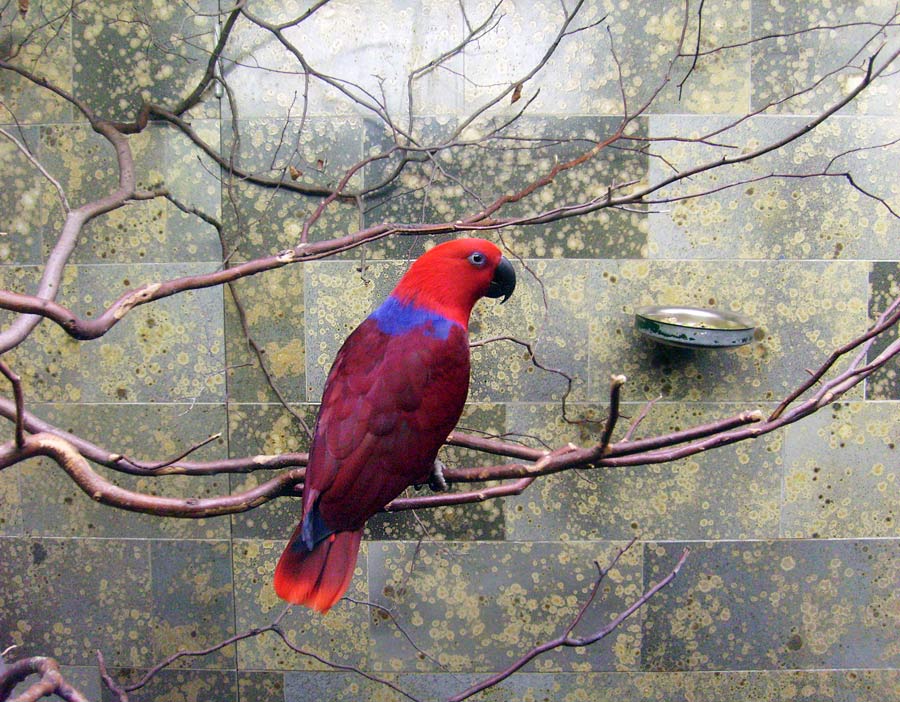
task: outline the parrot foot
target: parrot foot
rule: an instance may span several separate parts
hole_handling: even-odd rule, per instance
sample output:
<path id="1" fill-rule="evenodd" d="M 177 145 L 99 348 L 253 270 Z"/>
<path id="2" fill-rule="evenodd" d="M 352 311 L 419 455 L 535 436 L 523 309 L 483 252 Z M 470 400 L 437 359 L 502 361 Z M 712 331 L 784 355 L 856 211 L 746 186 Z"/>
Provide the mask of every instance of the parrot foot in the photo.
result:
<path id="1" fill-rule="evenodd" d="M 435 459 L 431 476 L 429 477 L 428 484 L 432 491 L 439 492 L 443 492 L 448 490 L 448 485 L 443 474 L 445 466 L 442 461 Z"/>

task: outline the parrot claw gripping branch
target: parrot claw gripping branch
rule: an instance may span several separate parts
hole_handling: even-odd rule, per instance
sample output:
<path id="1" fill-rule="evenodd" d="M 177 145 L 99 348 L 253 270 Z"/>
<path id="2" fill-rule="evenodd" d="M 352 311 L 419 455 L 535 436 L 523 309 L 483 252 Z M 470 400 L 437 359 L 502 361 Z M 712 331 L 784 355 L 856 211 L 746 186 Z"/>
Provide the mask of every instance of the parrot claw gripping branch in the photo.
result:
<path id="1" fill-rule="evenodd" d="M 508 299 L 516 285 L 515 269 L 494 244 L 482 239 L 459 239 L 435 246 L 414 262 L 385 301 L 349 335 L 338 353 L 326 381 L 311 444 L 303 491 L 301 519 L 277 564 L 274 579 L 275 592 L 286 601 L 326 612 L 341 598 L 351 582 L 366 521 L 408 487 L 435 479 L 436 454 L 460 418 L 468 391 L 470 367 L 467 324 L 473 307 L 481 297 Z"/>

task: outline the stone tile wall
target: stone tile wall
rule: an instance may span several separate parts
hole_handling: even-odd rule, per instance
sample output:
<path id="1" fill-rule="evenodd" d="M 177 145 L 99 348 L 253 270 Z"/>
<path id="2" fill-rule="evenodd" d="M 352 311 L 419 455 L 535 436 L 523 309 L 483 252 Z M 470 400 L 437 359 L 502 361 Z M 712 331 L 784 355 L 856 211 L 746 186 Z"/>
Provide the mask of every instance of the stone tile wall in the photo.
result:
<path id="1" fill-rule="evenodd" d="M 686 546 L 692 552 L 679 578 L 604 642 L 543 657 L 481 699 L 900 700 L 900 459 L 900 386 L 896 362 L 833 405 L 780 433 L 669 464 L 602 471 L 581 470 L 543 479 L 517 498 L 418 514 L 381 515 L 372 520 L 349 595 L 325 619 L 295 608 L 283 620 L 285 634 L 314 657 L 297 654 L 269 632 L 213 654 L 180 659 L 132 700 L 396 700 L 400 693 L 335 665 L 358 667 L 426 700 L 446 699 L 562 631 L 589 594 L 596 570 L 633 536 L 639 541 L 616 566 L 582 626 L 599 628 L 666 573 Z M 472 322 L 473 339 L 509 334 L 535 341 L 543 372 L 517 346 L 499 343 L 473 349 L 472 388 L 461 427 L 555 445 L 598 441 L 603 416 L 611 373 L 626 373 L 624 415 L 635 416 L 649 400 L 662 396 L 639 430 L 646 437 L 751 409 L 769 410 L 833 349 L 858 335 L 900 290 L 900 219 L 840 178 L 768 178 L 706 197 L 504 230 L 502 240 L 519 259 L 520 286 L 509 304 L 480 303 Z M 130 456 L 158 461 L 221 431 L 196 459 L 306 450 L 306 434 L 270 388 L 245 340 L 235 297 L 290 409 L 311 422 L 331 360 L 343 339 L 386 293 L 426 241 L 395 237 L 344 254 L 168 299 L 134 311 L 102 339 L 77 343 L 49 322 L 4 359 L 23 377 L 30 410 L 57 426 Z M 246 514 L 192 521 L 154 518 L 98 507 L 43 458 L 0 471 L 0 647 L 56 657 L 91 699 L 104 699 L 94 653 L 100 648 L 117 676 L 131 680 L 180 648 L 199 649 L 272 620 L 283 608 L 270 586 L 275 561 L 299 513 L 299 500 L 282 499 Z M 450 220 L 476 209 L 480 198 L 515 189 L 613 131 L 623 108 L 610 35 L 632 110 L 650 98 L 678 40 L 682 3 L 587 2 L 581 24 L 607 19 L 598 30 L 574 33 L 529 88 L 541 93 L 508 137 L 542 139 L 537 150 L 450 151 L 438 155 L 444 178 L 427 164 L 410 167 L 399 188 L 363 204 L 339 203 L 310 237 L 321 241 L 382 221 Z M 141 187 L 167 186 L 175 197 L 221 221 L 221 232 L 163 200 L 131 204 L 87 227 L 67 270 L 60 301 L 89 316 L 141 283 L 204 272 L 290 247 L 319 200 L 220 180 L 218 167 L 172 129 L 156 123 L 132 139 Z M 704 47 L 739 45 L 704 57 L 678 97 L 685 59 L 649 110 L 628 128 L 634 138 L 704 134 L 828 74 L 892 14 L 893 1 L 838 3 L 717 0 L 703 4 Z M 190 114 L 194 132 L 254 174 L 276 175 L 289 164 L 302 164 L 307 182 L 330 188 L 346 168 L 390 142 L 380 122 L 313 83 L 310 114 L 302 112 L 294 61 L 247 20 L 237 26 L 227 75 L 235 109 L 211 96 Z M 25 20 L 2 11 L 10 36 L 34 29 L 45 50 L 29 49 L 29 64 L 109 117 L 130 119 L 143 96 L 167 103 L 186 93 L 205 67 L 213 15 L 185 21 L 172 3 L 82 3 L 72 21 L 40 26 L 67 3 L 36 3 Z M 388 109 L 403 115 L 406 73 L 463 38 L 466 28 L 454 2 L 334 2 L 289 34 L 314 64 L 378 94 L 380 76 Z M 676 197 L 770 174 L 819 172 L 841 151 L 840 169 L 899 211 L 897 70 L 830 121 L 784 150 L 749 164 L 683 181 L 665 193 Z M 561 22 L 558 2 L 504 2 L 500 26 L 417 88 L 416 134 L 442 135 L 542 55 Z M 63 102 L 3 71 L 0 123 L 20 135 L 76 205 L 114 188 L 117 171 L 110 148 Z M 57 192 L 7 139 L 2 139 L 0 286 L 32 290 L 59 230 L 62 210 Z M 634 336 L 634 308 L 665 303 L 720 307 L 744 313 L 760 324 L 752 345 L 722 353 L 665 349 Z M 653 181 L 707 157 L 712 147 L 668 141 L 653 150 L 611 150 L 510 211 L 521 216 L 565 200 L 574 191 L 601 198 L 611 183 Z M 746 151 L 795 129 L 854 84 L 842 77 L 743 123 L 728 141 Z M 166 495 L 218 495 L 259 484 L 269 472 L 200 478 L 113 476 L 124 487 Z M 251 13 L 282 22 L 303 12 L 303 2 L 249 2 Z M 443 456 L 452 465 L 478 465 L 485 457 L 451 448 Z M 395 162 L 354 175 L 352 187 L 377 183 Z M 466 3 L 473 23 L 487 17 L 494 3 Z M 197 38 L 166 53 L 170 34 Z M 784 36 L 761 44 L 746 41 L 765 32 Z M 798 31 L 845 23 L 843 30 Z M 896 25 L 883 33 L 896 48 Z"/>

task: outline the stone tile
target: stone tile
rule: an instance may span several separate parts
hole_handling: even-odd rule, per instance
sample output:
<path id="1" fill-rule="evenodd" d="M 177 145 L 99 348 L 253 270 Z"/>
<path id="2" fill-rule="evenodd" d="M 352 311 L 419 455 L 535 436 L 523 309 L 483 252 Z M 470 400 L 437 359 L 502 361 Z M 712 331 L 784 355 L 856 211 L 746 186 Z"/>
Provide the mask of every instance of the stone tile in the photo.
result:
<path id="1" fill-rule="evenodd" d="M 149 546 L 145 542 L 98 539 L 62 539 L 0 538 L 0 561 L 3 565 L 5 586 L 0 593 L 0 630 L 7 632 L 6 641 L 34 654 L 47 655 L 69 665 L 92 665 L 96 663 L 95 651 L 101 649 L 110 666 L 146 666 L 152 653 L 151 642 L 146 634 L 153 620 L 149 552 Z"/>
<path id="2" fill-rule="evenodd" d="M 785 433 L 785 479 L 782 536 L 826 538 L 900 537 L 896 487 L 898 474 L 897 446 L 900 442 L 900 403 L 868 403 L 853 402 L 834 404 L 788 428 Z"/>
<path id="3" fill-rule="evenodd" d="M 238 700 L 252 700 L 256 702 L 286 702 L 285 693 L 285 676 L 279 672 L 247 672 L 239 671 L 237 679 L 239 695 Z"/>
<path id="4" fill-rule="evenodd" d="M 103 688 L 99 672 L 96 667 L 80 666 L 70 666 L 60 665 L 60 672 L 65 681 L 74 687 L 88 700 L 100 700 Z M 32 676 L 14 688 L 10 699 L 18 699 L 20 695 L 24 695 L 27 689 L 39 681 L 37 676 Z M 54 702 L 58 702 L 63 699 L 56 695 L 49 695 L 48 699 Z M 10 662 L 16 660 L 16 656 L 9 656 L 6 660 Z"/>
<path id="5" fill-rule="evenodd" d="M 133 310 L 102 338 L 88 342 L 75 341 L 54 324 L 47 322 L 40 325 L 26 342 L 9 354 L 22 379 L 30 400 L 60 402 L 208 402 L 224 399 L 225 374 L 221 289 L 205 288 L 162 299 Z M 203 264 L 171 264 L 167 265 L 135 265 L 71 266 L 66 269 L 59 301 L 85 318 L 99 314 L 119 297 L 143 284 L 208 272 L 211 267 Z M 35 269 L 0 267 L 0 285 L 18 292 L 33 292 L 38 273 Z"/>
<path id="6" fill-rule="evenodd" d="M 1 137 L 0 142 L 0 158 L 4 164 L 4 186 L 0 193 L 0 209 L 7 214 L 0 235 L 0 264 L 39 264 L 42 259 L 41 247 L 42 237 L 47 230 L 51 213 L 61 214 L 62 209 L 55 191 L 17 146 L 6 137 Z M 39 155 L 39 133 L 37 128 L 3 128 L 35 157 Z M 54 196 L 57 200 L 48 206 Z M 4 118 L 0 108 L 0 121 Z"/>
<path id="7" fill-rule="evenodd" d="M 701 56 L 679 95 L 678 87 L 693 62 L 690 53 L 696 45 L 696 9 L 690 8 L 683 58 L 676 60 L 668 86 L 661 83 L 677 51 L 687 8 L 675 4 L 662 11 L 649 12 L 639 4 L 625 4 L 607 1 L 586 6 L 569 28 L 584 27 L 603 20 L 599 26 L 566 37 L 553 57 L 539 74 L 524 86 L 523 99 L 541 90 L 532 107 L 536 112 L 574 114 L 623 114 L 618 60 L 630 115 L 644 105 L 658 88 L 664 88 L 651 109 L 657 111 L 724 113 L 744 111 L 749 99 L 749 51 L 743 47 Z M 466 98 L 468 107 L 479 106 L 537 66 L 562 27 L 562 11 L 557 4 L 519 2 L 503 7 L 504 18 L 496 30 L 466 53 Z M 701 51 L 746 40 L 750 29 L 750 15 L 737 1 L 727 0 L 704 4 Z M 486 16 L 493 4 L 486 1 L 479 3 L 480 16 Z M 520 104 L 505 107 L 504 114 L 513 114 Z"/>
<path id="8" fill-rule="evenodd" d="M 136 702 L 204 702 L 208 700 L 219 702 L 236 702 L 240 700 L 235 671 L 191 670 L 167 669 L 158 673 L 143 687 L 133 692 L 128 693 L 129 700 Z M 119 683 L 135 682 L 147 672 L 146 670 L 123 669 L 110 671 Z M 101 702 L 118 702 L 119 698 L 104 687 Z"/>
<path id="9" fill-rule="evenodd" d="M 549 539 L 571 540 L 626 539 L 636 536 L 645 539 L 773 538 L 778 536 L 782 484 L 781 437 L 776 434 L 667 464 L 634 467 L 585 469 L 541 478 L 520 496 L 503 499 L 508 538 L 525 541 Z M 556 447 L 570 441 L 579 445 L 590 445 L 601 441 L 602 425 L 564 422 L 558 406 L 522 404 L 508 408 L 507 432 L 540 438 Z M 658 403 L 642 423 L 633 438 L 645 438 L 702 424 L 735 414 L 742 408 L 732 405 Z M 613 439 L 619 439 L 643 406 L 625 403 L 622 407 L 622 426 Z M 569 407 L 571 422 L 588 415 L 592 408 Z"/>
<path id="10" fill-rule="evenodd" d="M 228 517 L 221 517 L 197 520 L 166 518 L 124 511 L 95 503 L 48 458 L 27 460 L 8 471 L 20 475 L 22 524 L 27 533 L 45 536 L 79 536 L 133 538 L 227 538 L 230 534 Z M 113 453 L 120 453 L 137 460 L 166 461 L 180 454 L 191 446 L 224 429 L 225 419 L 222 408 L 214 406 L 106 404 L 89 406 L 71 404 L 67 405 L 41 405 L 30 408 L 36 415 L 57 427 L 91 441 Z M 228 494 L 228 476 L 133 476 L 93 466 L 98 473 L 122 488 L 149 494 L 184 497 L 208 497 Z M 224 438 L 191 454 L 195 460 L 209 460 L 224 456 Z M 54 490 L 41 490 L 43 484 L 54 484 Z"/>
<path id="11" fill-rule="evenodd" d="M 193 541 L 158 541 L 150 542 L 152 581 L 151 597 L 154 609 L 154 626 L 151 636 L 156 657 L 161 661 L 179 650 L 202 650 L 216 645 L 234 635 L 234 604 L 231 567 L 231 550 L 229 542 Z M 177 661 L 172 668 L 229 668 L 235 665 L 235 647 L 230 646 L 206 656 L 193 656 Z"/>
<path id="12" fill-rule="evenodd" d="M 362 160 L 363 120 L 353 117 L 312 117 L 301 120 L 299 112 L 289 118 L 264 120 L 240 120 L 237 124 L 241 140 L 235 142 L 232 122 L 222 122 L 223 154 L 240 168 L 256 176 L 327 191 L 337 187 L 348 170 Z M 271 255 L 300 243 L 304 224 L 323 202 L 324 196 L 303 195 L 284 187 L 261 187 L 240 178 L 228 179 L 226 172 L 224 210 L 225 235 L 228 253 L 235 262 Z M 327 240 L 360 229 L 360 215 L 357 203 L 339 200 L 330 203 L 321 218 L 309 230 L 309 242 Z M 357 194 L 362 183 L 362 174 L 350 178 L 345 191 Z M 294 180 L 291 169 L 300 174 Z"/>
<path id="13" fill-rule="evenodd" d="M 754 45 L 752 60 L 753 84 L 752 105 L 755 110 L 805 88 L 813 82 L 831 76 L 819 87 L 773 107 L 774 111 L 785 113 L 816 113 L 836 103 L 856 87 L 864 73 L 868 58 L 880 50 L 881 57 L 897 49 L 898 34 L 895 26 L 886 32 L 879 29 L 879 24 L 890 21 L 897 9 L 891 0 L 868 0 L 865 5 L 845 4 L 820 5 L 806 2 L 785 4 L 772 0 L 752 0 L 752 24 L 777 38 Z M 845 111 L 861 114 L 896 115 L 900 101 L 900 76 L 889 71 L 889 76 L 866 89 Z M 850 60 L 859 68 L 830 75 Z M 824 27 L 818 31 L 802 31 L 813 27 Z M 838 27 L 842 24 L 852 24 L 847 27 Z"/>
<path id="14" fill-rule="evenodd" d="M 307 450 L 309 441 L 305 431 L 296 418 L 281 405 L 229 405 L 230 454 L 232 458 L 259 455 L 275 455 L 287 452 L 301 452 Z M 231 516 L 234 537 L 249 538 L 287 539 L 300 517 L 302 508 L 299 491 L 296 499 L 283 498 L 272 501 L 248 512 Z M 248 474 L 231 474 L 230 479 L 232 493 L 250 489 L 276 476 L 279 471 L 256 471 Z M 310 428 L 314 425 L 316 407 L 297 405 L 290 408 L 303 417 Z"/>
<path id="15" fill-rule="evenodd" d="M 610 374 L 624 374 L 630 379 L 623 391 L 623 400 L 651 399 L 660 395 L 673 400 L 747 402 L 766 402 L 779 399 L 808 377 L 805 369 L 825 361 L 830 352 L 864 331 L 866 324 L 866 288 L 867 264 L 860 262 L 805 262 L 801 267 L 790 262 L 734 261 L 725 269 L 721 262 L 689 261 L 600 262 L 589 285 L 593 315 L 590 321 L 592 396 L 606 398 Z M 639 336 L 633 329 L 633 311 L 640 306 L 660 304 L 719 308 L 745 314 L 758 324 L 754 341 L 740 348 L 724 350 L 693 350 L 665 347 Z M 848 397 L 859 397 L 856 389 Z"/>
<path id="16" fill-rule="evenodd" d="M 744 702 L 748 700 L 766 700 L 770 702 L 818 701 L 861 702 L 865 700 L 895 700 L 900 698 L 897 686 L 898 673 L 890 670 L 866 671 L 726 671 L 686 673 L 517 673 L 496 687 L 482 693 L 474 699 L 496 702 L 511 700 L 552 700 L 606 702 L 633 700 L 664 702 L 688 700 L 695 702 Z M 397 684 L 424 702 L 434 702 L 447 699 L 448 695 L 461 693 L 467 686 L 481 681 L 487 675 L 408 674 L 397 676 Z M 382 692 L 378 700 L 400 702 L 401 696 Z"/>
<path id="17" fill-rule="evenodd" d="M 8 536 L 21 535 L 22 531 L 21 516 L 21 499 L 19 485 L 18 472 L 16 468 L 8 468 L 0 473 L 0 536 Z"/>
<path id="18" fill-rule="evenodd" d="M 332 4 L 317 11 L 304 21 L 285 30 L 285 38 L 297 47 L 314 70 L 346 80 L 338 89 L 318 80 L 304 81 L 300 62 L 267 33 L 248 23 L 239 23 L 235 30 L 233 45 L 242 59 L 225 67 L 241 115 L 246 118 L 299 116 L 303 110 L 303 96 L 309 93 L 309 111 L 319 114 L 337 115 L 369 113 L 376 100 L 384 100 L 391 116 L 402 125 L 407 111 L 407 77 L 410 72 L 457 45 L 462 37 L 463 17 L 449 17 L 446 5 L 435 0 L 416 2 L 409 0 L 375 0 L 364 7 L 353 3 Z M 447 70 L 433 71 L 416 82 L 414 93 L 415 109 L 425 114 L 436 114 L 454 110 L 462 98 L 462 59 L 448 61 Z M 264 2 L 253 8 L 253 14 L 268 22 L 283 22 L 300 16 L 309 7 L 299 2 Z M 364 104 L 359 106 L 345 97 L 343 91 L 349 91 Z"/>
<path id="19" fill-rule="evenodd" d="M 900 294 L 900 263 L 889 261 L 874 262 L 870 274 L 870 287 L 869 316 L 873 323 Z M 872 400 L 900 400 L 900 374 L 896 359 L 889 363 L 866 381 L 866 398 Z M 869 354 L 869 360 L 874 360 L 898 335 L 896 325 L 892 330 L 883 334 L 874 342 Z"/>
<path id="20" fill-rule="evenodd" d="M 470 325 L 471 342 L 509 336 L 535 343 L 535 351 L 541 364 L 561 372 L 543 371 L 533 364 L 526 349 L 505 340 L 473 348 L 469 401 L 490 402 L 561 398 L 567 386 L 563 373 L 573 378 L 572 400 L 583 396 L 587 370 L 587 294 L 590 263 L 583 261 L 536 261 L 527 271 L 517 266 L 519 283 L 515 294 L 505 306 L 486 299 L 475 307 Z M 346 337 L 389 293 L 406 268 L 394 262 L 372 263 L 361 273 L 350 262 L 322 262 L 308 267 L 305 295 L 306 304 L 307 392 L 310 399 L 319 397 L 326 376 L 335 355 Z M 541 286 L 535 278 L 543 282 L 546 293 L 546 306 Z"/>
<path id="21" fill-rule="evenodd" d="M 401 630 L 376 612 L 372 620 L 372 668 L 392 672 L 434 669 L 434 659 L 448 672 L 479 672 L 495 670 L 510 663 L 516 653 L 524 653 L 536 644 L 557 636 L 587 599 L 596 575 L 594 560 L 606 566 L 616 550 L 609 543 L 437 543 L 385 542 L 370 544 L 370 587 L 372 600 L 388 609 L 420 650 L 416 651 Z M 567 649 L 535 664 L 538 671 L 634 669 L 638 663 L 637 622 L 629 622 L 609 636 L 606 641 L 588 651 Z M 628 553 L 608 575 L 608 584 L 581 623 L 581 632 L 595 631 L 640 594 L 640 554 Z"/>
<path id="22" fill-rule="evenodd" d="M 287 267 L 237 281 L 225 291 L 225 325 L 226 355 L 228 363 L 228 398 L 233 402 L 278 402 L 278 396 L 272 388 L 272 383 L 284 399 L 290 402 L 304 401 L 306 392 L 304 378 L 306 366 L 304 338 L 304 292 L 302 267 Z M 250 345 L 251 339 L 259 348 L 264 356 L 265 371 L 260 366 L 258 356 Z M 240 322 L 243 313 L 249 338 Z"/>
<path id="23" fill-rule="evenodd" d="M 538 179 L 550 175 L 555 166 L 579 158 L 614 133 L 621 126 L 616 118 L 525 116 L 502 130 L 500 124 L 482 128 L 483 134 L 457 133 L 461 128 L 455 120 L 437 118 L 422 120 L 416 135 L 421 144 L 443 144 L 483 138 L 483 143 L 440 150 L 428 162 L 408 164 L 396 183 L 375 194 L 367 206 L 365 225 L 370 226 L 382 222 L 405 222 L 456 221 L 475 214 L 498 198 L 522 191 Z M 501 240 L 517 258 L 628 258 L 641 256 L 646 242 L 646 214 L 637 211 L 605 210 L 579 217 L 538 225 L 502 229 Z M 573 192 L 583 201 L 605 196 L 610 187 L 646 179 L 647 157 L 633 149 L 634 142 L 626 140 L 624 149 L 608 148 L 574 169 L 561 171 L 549 182 L 521 201 L 507 204 L 495 214 L 499 217 L 524 217 L 575 204 Z M 369 244 L 366 249 L 375 258 L 400 258 L 419 255 L 433 238 L 410 239 L 394 237 Z M 378 162 L 366 175 L 366 188 L 382 182 L 398 167 L 401 153 L 384 162 Z M 370 144 L 367 153 L 386 152 L 392 138 L 370 122 L 367 126 Z M 646 121 L 640 120 L 628 127 L 628 136 L 646 136 Z"/>
<path id="24" fill-rule="evenodd" d="M 184 213 L 162 197 L 150 200 L 132 203 L 93 220 L 85 226 L 71 259 L 72 263 L 184 263 L 194 261 L 222 261 L 222 246 L 216 229 L 195 216 Z M 165 188 L 177 200 L 214 218 L 219 219 L 221 193 L 210 158 L 198 155 L 198 149 L 186 138 L 168 126 L 151 124 L 142 133 L 131 136 L 128 141 L 135 166 L 136 188 L 147 190 Z M 85 125 L 52 125 L 41 128 L 41 161 L 59 180 L 73 206 L 100 199 L 118 188 L 119 172 L 111 145 Z M 195 119 L 191 127 L 214 148 L 218 147 L 218 122 Z M 57 217 L 44 239 L 45 256 L 54 244 L 63 218 Z M 50 212 L 59 210 L 55 189 L 46 189 L 42 203 Z"/>
<path id="25" fill-rule="evenodd" d="M 367 544 L 363 543 L 354 578 L 344 599 L 324 616 L 304 607 L 294 606 L 281 622 L 282 629 L 293 644 L 331 663 L 367 668 L 370 643 L 368 635 L 369 610 L 365 605 L 352 603 L 349 598 L 365 603 L 368 599 L 366 556 Z M 241 631 L 267 624 L 279 616 L 287 605 L 275 595 L 272 582 L 275 566 L 287 539 L 278 541 L 235 540 L 234 545 L 234 567 L 236 630 Z M 300 670 L 331 670 L 330 665 L 291 650 L 272 632 L 238 643 L 238 667 L 243 670 L 254 669 L 285 671 Z"/>
<path id="26" fill-rule="evenodd" d="M 890 620 L 897 605 L 898 559 L 898 540 L 797 541 L 701 543 L 690 545 L 692 552 L 678 579 L 650 601 L 644 613 L 642 669 L 653 671 L 697 670 L 896 668 L 900 654 Z M 675 542 L 645 546 L 645 586 L 666 575 L 686 544 Z"/>
<path id="27" fill-rule="evenodd" d="M 159 11 L 151 0 L 115 1 L 82 6 L 72 19 L 72 47 L 74 59 L 74 91 L 102 117 L 132 121 L 145 100 L 173 107 L 191 92 L 205 73 L 209 54 L 214 42 L 213 32 L 217 14 L 217 4 L 211 0 L 204 0 L 195 6 L 196 11 L 187 17 L 174 11 Z M 193 116 L 205 116 L 217 109 L 215 102 L 211 100 Z"/>
<path id="28" fill-rule="evenodd" d="M 50 0 L 39 4 L 23 17 L 18 12 L 18 3 L 6 3 L 0 11 L 0 32 L 3 36 L 0 51 L 4 57 L 23 42 L 27 42 L 13 62 L 17 66 L 23 67 L 71 94 L 72 88 L 72 57 L 70 16 L 67 11 L 69 4 L 64 0 Z M 0 109 L 0 123 L 19 122 L 29 124 L 72 120 L 73 109 L 70 104 L 11 71 L 3 70 L 0 74 L 0 90 L 4 104 Z"/>
<path id="29" fill-rule="evenodd" d="M 430 541 L 437 540 L 484 541 L 504 539 L 505 522 L 502 504 L 498 499 L 484 502 L 458 506 L 449 506 L 403 512 L 377 514 L 367 522 L 366 537 L 375 540 L 413 540 L 424 538 Z M 471 429 L 493 435 L 499 435 L 503 433 L 505 410 L 504 405 L 467 405 L 457 427 L 462 431 Z M 465 467 L 483 465 L 491 458 L 474 451 L 445 445 L 438 457 L 449 467 Z M 452 490 L 460 492 L 479 489 L 492 483 L 461 484 Z M 413 488 L 406 491 L 407 496 L 428 495 L 431 489 L 425 486 L 418 491 Z"/>
<path id="30" fill-rule="evenodd" d="M 757 259 L 872 259 L 895 257 L 900 222 L 878 198 L 897 209 L 896 193 L 900 180 L 895 167 L 900 147 L 863 148 L 896 141 L 897 119 L 836 116 L 784 149 L 738 166 L 711 170 L 665 188 L 650 198 L 679 198 L 744 182 L 712 194 L 651 206 L 648 254 L 652 258 Z M 750 151 L 793 134 L 807 124 L 807 117 L 758 117 L 714 137 L 713 141 L 736 147 L 730 149 L 688 142 L 732 124 L 730 119 L 678 115 L 651 117 L 650 129 L 655 157 L 650 159 L 650 182 L 658 182 L 672 175 L 672 168 L 686 169 L 713 162 L 740 149 Z M 836 177 L 770 178 L 771 174 L 819 174 L 827 172 Z M 860 190 L 855 189 L 841 173 L 849 173 Z M 675 135 L 682 140 L 666 141 Z"/>

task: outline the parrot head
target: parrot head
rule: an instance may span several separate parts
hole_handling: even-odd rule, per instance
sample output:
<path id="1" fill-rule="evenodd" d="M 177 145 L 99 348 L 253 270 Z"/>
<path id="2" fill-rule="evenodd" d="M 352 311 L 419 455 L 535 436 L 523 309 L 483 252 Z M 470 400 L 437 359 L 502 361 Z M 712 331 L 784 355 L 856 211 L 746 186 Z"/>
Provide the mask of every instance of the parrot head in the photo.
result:
<path id="1" fill-rule="evenodd" d="M 394 289 L 392 297 L 405 304 L 411 304 L 439 314 L 467 328 L 471 311 L 476 302 L 483 297 L 508 299 L 515 289 L 516 281 L 515 272 L 511 264 L 494 244 L 484 239 L 466 238 L 451 241 L 435 246 L 416 260 Z"/>

